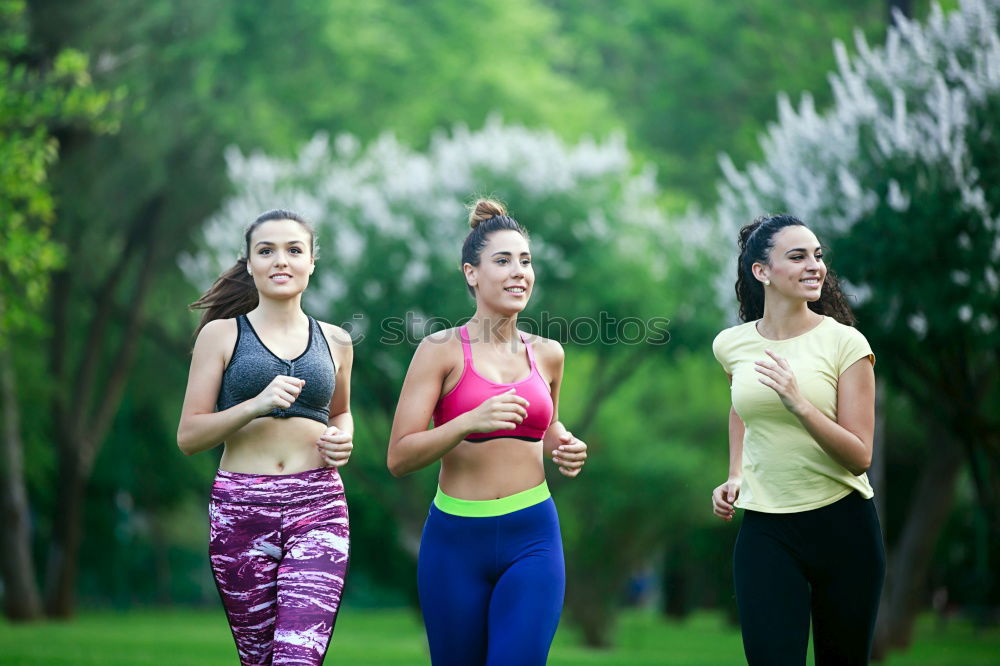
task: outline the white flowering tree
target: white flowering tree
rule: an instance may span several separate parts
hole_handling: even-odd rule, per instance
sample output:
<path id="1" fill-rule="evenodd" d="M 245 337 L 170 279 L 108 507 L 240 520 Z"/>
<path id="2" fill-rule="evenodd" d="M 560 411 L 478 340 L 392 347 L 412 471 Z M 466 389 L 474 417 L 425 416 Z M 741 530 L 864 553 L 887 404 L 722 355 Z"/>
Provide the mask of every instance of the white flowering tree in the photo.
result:
<path id="1" fill-rule="evenodd" d="M 592 644 L 605 644 L 622 584 L 667 534 L 671 510 L 679 514 L 701 497 L 689 476 L 704 467 L 700 454 L 665 455 L 656 436 L 634 436 L 619 423 L 649 424 L 648 408 L 618 399 L 615 393 L 650 362 L 666 362 L 687 345 L 709 339 L 718 322 L 710 271 L 702 268 L 704 240 L 693 225 L 669 224 L 660 210 L 654 174 L 633 162 L 622 136 L 567 144 L 553 133 L 504 124 L 494 117 L 476 132 L 460 126 L 434 136 L 426 150 L 416 152 L 387 134 L 365 147 L 351 136 L 317 136 L 290 160 L 232 150 L 227 157 L 235 194 L 205 227 L 199 252 L 181 259 L 185 272 L 203 289 L 240 254 L 243 228 L 264 209 L 291 208 L 314 222 L 321 247 L 304 308 L 316 317 L 348 326 L 356 338 L 354 389 L 358 447 L 346 476 L 363 490 L 352 497 L 355 532 L 360 542 L 366 529 L 381 552 L 366 552 L 366 561 L 404 551 L 414 554 L 433 485 L 433 471 L 399 480 L 387 478 L 384 454 L 396 398 L 415 345 L 424 334 L 467 320 L 475 310 L 459 268 L 462 242 L 468 230 L 466 204 L 477 195 L 494 195 L 508 203 L 512 214 L 530 230 L 536 279 L 535 294 L 521 326 L 567 343 L 567 372 L 561 406 L 563 422 L 592 447 L 585 477 L 560 489 L 570 571 L 570 609 Z M 389 523 L 398 525 L 398 549 L 386 548 Z M 614 397 L 614 408 L 635 412 L 597 418 Z M 622 497 L 606 502 L 609 486 Z M 621 533 L 612 544 L 606 538 L 612 528 Z M 400 568 L 389 562 L 382 571 Z"/>
<path id="2" fill-rule="evenodd" d="M 835 45 L 839 68 L 829 76 L 835 100 L 829 109 L 819 113 L 807 95 L 795 109 L 786 97 L 778 97 L 779 119 L 761 139 L 764 158 L 740 171 L 725 157 L 719 217 L 730 232 L 764 211 L 788 211 L 802 218 L 831 248 L 832 265 L 862 297 L 857 309 L 859 325 L 879 355 L 880 376 L 909 398 L 923 419 L 931 442 L 922 477 L 917 480 L 908 519 L 890 559 L 890 575 L 881 613 L 877 651 L 909 644 L 914 613 L 919 609 L 934 541 L 948 515 L 962 459 L 972 474 L 981 510 L 990 517 L 990 530 L 997 530 L 996 502 L 1000 497 L 1000 414 L 998 410 L 1000 280 L 1000 3 L 995 0 L 961 0 L 958 10 L 946 14 L 936 5 L 923 25 L 897 14 L 884 46 L 870 47 L 859 33 L 854 56 L 840 43 Z"/>

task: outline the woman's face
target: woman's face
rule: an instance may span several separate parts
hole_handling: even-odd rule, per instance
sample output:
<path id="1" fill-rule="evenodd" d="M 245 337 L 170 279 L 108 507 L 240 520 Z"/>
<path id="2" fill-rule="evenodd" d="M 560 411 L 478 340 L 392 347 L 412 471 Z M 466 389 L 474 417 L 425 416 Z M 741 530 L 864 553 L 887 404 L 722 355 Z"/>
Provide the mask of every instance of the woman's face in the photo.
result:
<path id="1" fill-rule="evenodd" d="M 293 220 L 271 220 L 261 224 L 251 233 L 248 262 L 248 269 L 261 296 L 279 299 L 293 297 L 303 292 L 315 267 L 311 249 L 311 236 L 304 226 Z"/>
<path id="2" fill-rule="evenodd" d="M 503 314 L 513 314 L 521 312 L 525 307 L 529 299 L 534 281 L 534 276 L 528 242 L 522 234 L 513 230 L 501 230 L 489 235 L 485 246 L 481 253 L 479 267 L 467 263 L 463 266 L 468 284 L 476 289 L 477 301 L 491 310 Z"/>
<path id="3" fill-rule="evenodd" d="M 816 236 L 806 227 L 799 225 L 784 227 L 773 236 L 774 244 L 770 252 L 769 262 L 765 264 L 758 262 L 753 265 L 754 276 L 762 281 L 770 279 L 770 286 L 765 287 L 765 294 L 776 294 L 788 299 L 812 302 L 819 299 L 827 272 L 827 268 L 823 260 L 823 250 Z"/>

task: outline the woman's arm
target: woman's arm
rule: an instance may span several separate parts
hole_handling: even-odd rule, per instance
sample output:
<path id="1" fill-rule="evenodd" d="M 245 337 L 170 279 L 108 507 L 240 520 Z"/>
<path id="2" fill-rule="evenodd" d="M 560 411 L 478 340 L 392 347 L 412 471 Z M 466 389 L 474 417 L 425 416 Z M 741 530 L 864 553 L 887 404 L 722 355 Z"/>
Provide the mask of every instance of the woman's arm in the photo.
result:
<path id="1" fill-rule="evenodd" d="M 586 462 L 587 454 L 587 445 L 572 435 L 559 420 L 558 411 L 559 395 L 563 373 L 565 353 L 558 341 L 538 338 L 535 344 L 536 357 L 538 356 L 550 377 L 550 390 L 553 403 L 553 412 L 552 419 L 543 439 L 543 449 L 544 455 L 551 458 L 563 475 L 570 477 L 577 476 Z"/>
<path id="2" fill-rule="evenodd" d="M 513 393 L 512 389 L 503 394 L 487 399 L 475 409 L 458 416 L 444 424 L 429 430 L 434 408 L 440 396 L 444 380 L 451 366 L 447 360 L 448 330 L 425 338 L 417 348 L 404 381 L 394 418 L 387 455 L 387 464 L 391 473 L 398 477 L 414 472 L 435 462 L 459 444 L 471 433 L 513 429 L 525 418 L 527 401 Z"/>
<path id="3" fill-rule="evenodd" d="M 757 370 L 762 376 L 759 380 L 777 392 L 786 408 L 795 415 L 818 444 L 835 460 L 855 475 L 861 475 L 870 467 L 873 447 L 875 382 L 872 364 L 868 357 L 857 360 L 840 375 L 837 390 L 838 420 L 830 419 L 800 394 L 794 375 L 784 359 L 768 351 L 774 362 L 757 361 Z"/>
<path id="4" fill-rule="evenodd" d="M 188 456 L 215 447 L 255 418 L 275 408 L 288 408 L 298 396 L 304 381 L 293 377 L 278 376 L 256 397 L 217 413 L 215 408 L 224 370 L 226 350 L 233 347 L 236 337 L 235 320 L 215 320 L 205 325 L 199 334 L 194 347 L 186 392 L 177 434 L 178 447 Z"/>
<path id="5" fill-rule="evenodd" d="M 329 406 L 329 426 L 317 442 L 317 446 L 329 466 L 340 467 L 348 462 L 353 450 L 353 439 L 354 425 L 350 407 L 351 376 L 353 363 L 353 342 L 350 336 L 344 329 L 321 322 L 321 328 L 326 336 L 337 366 L 336 379 L 336 387 Z"/>
<path id="6" fill-rule="evenodd" d="M 728 429 L 729 441 L 729 469 L 728 480 L 740 480 L 742 477 L 742 460 L 743 442 L 745 434 L 745 425 L 740 418 L 733 407 L 731 406 L 729 414 L 729 425 Z"/>
<path id="7" fill-rule="evenodd" d="M 727 481 L 714 489 L 713 494 L 713 512 L 720 517 L 727 521 L 732 520 L 735 512 L 734 504 L 739 496 L 742 478 L 742 456 L 745 425 L 731 405 L 729 413 L 728 429 L 729 449 L 729 469 Z M 728 378 L 731 386 L 732 382 L 731 374 Z"/>

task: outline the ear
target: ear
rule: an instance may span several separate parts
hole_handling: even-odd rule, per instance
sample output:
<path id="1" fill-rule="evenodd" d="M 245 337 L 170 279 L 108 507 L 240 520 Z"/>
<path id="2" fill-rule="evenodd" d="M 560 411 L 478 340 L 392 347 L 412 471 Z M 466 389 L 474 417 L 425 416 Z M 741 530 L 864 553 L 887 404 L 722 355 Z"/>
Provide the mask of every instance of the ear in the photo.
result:
<path id="1" fill-rule="evenodd" d="M 315 269 L 315 259 L 311 258 L 309 274 L 310 276 L 314 273 Z"/>
<path id="2" fill-rule="evenodd" d="M 465 262 L 462 266 L 467 285 L 473 288 L 477 287 L 478 279 L 478 272 L 477 267 Z"/>
<path id="3" fill-rule="evenodd" d="M 769 279 L 769 271 L 768 267 L 760 262 L 756 262 L 751 266 L 751 270 L 755 278 L 762 284 Z"/>

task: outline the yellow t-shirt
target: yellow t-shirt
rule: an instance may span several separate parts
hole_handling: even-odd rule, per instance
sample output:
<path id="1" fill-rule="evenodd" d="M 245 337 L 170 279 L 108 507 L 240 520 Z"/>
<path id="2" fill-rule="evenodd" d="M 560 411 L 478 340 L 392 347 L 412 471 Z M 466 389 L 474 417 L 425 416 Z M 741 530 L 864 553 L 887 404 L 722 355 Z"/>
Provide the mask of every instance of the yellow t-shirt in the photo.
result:
<path id="1" fill-rule="evenodd" d="M 723 330 L 713 341 L 713 352 L 725 371 L 732 376 L 732 404 L 745 426 L 742 457 L 742 484 L 736 507 L 770 513 L 786 513 L 810 510 L 828 505 L 856 490 L 867 499 L 874 495 L 866 475 L 855 476 L 826 453 L 793 414 L 785 408 L 776 392 L 758 381 L 761 376 L 755 369 L 755 360 L 771 361 L 765 349 L 787 359 L 803 397 L 831 419 L 837 421 L 837 389 L 840 375 L 859 359 L 869 357 L 874 364 L 874 355 L 865 337 L 856 329 L 826 316 L 821 323 L 805 333 L 786 340 L 769 340 L 760 335 L 753 321 Z"/>

